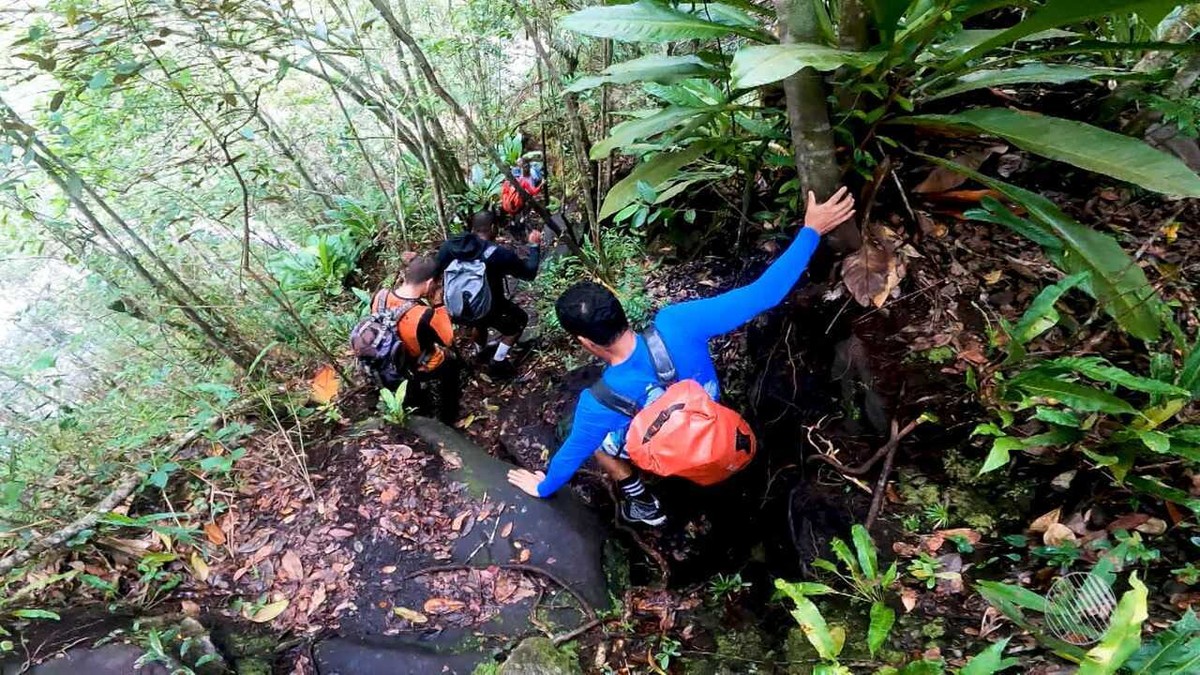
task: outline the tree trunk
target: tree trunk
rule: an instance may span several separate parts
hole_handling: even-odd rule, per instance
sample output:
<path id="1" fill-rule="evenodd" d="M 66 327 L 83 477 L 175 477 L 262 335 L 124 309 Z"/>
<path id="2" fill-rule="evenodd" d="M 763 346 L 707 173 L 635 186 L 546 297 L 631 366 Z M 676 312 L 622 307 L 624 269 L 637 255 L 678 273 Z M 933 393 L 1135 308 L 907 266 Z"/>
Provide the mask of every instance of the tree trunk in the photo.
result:
<path id="1" fill-rule="evenodd" d="M 828 199 L 837 189 L 840 176 L 836 158 L 833 134 L 826 102 L 826 89 L 820 73 L 810 68 L 805 68 L 783 81 L 797 173 L 803 193 L 814 192 L 818 200 Z M 775 0 L 781 43 L 788 44 L 819 41 L 819 28 L 813 7 L 808 0 Z M 835 230 L 827 239 L 837 251 L 854 250 L 861 246 L 861 237 L 855 222 L 847 222 Z"/>
<path id="2" fill-rule="evenodd" d="M 843 49 L 857 51 L 865 51 L 869 45 L 868 22 L 868 14 L 864 0 L 842 0 L 838 25 L 838 44 Z"/>

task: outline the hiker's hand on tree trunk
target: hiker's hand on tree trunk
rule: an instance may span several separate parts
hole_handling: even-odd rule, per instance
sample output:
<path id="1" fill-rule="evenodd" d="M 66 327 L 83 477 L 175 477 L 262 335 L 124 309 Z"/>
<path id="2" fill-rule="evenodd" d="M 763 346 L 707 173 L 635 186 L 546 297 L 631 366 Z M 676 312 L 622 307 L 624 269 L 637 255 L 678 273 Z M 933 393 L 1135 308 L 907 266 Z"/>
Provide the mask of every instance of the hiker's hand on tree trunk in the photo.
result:
<path id="1" fill-rule="evenodd" d="M 513 485 L 530 495 L 539 498 L 538 487 L 545 478 L 544 472 L 533 472 L 523 469 L 513 469 L 508 472 L 508 481 Z"/>
<path id="2" fill-rule="evenodd" d="M 805 226 L 812 228 L 823 236 L 854 216 L 854 200 L 844 185 L 827 201 L 818 204 L 814 192 L 809 191 L 804 219 Z"/>

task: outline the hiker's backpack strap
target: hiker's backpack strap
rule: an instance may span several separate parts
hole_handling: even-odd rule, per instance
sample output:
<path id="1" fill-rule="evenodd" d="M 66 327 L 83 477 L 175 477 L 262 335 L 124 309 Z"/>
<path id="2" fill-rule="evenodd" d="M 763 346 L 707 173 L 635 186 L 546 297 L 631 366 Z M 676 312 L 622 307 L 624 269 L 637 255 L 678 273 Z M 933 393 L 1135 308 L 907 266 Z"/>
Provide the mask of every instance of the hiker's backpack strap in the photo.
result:
<path id="1" fill-rule="evenodd" d="M 634 401 L 616 392 L 601 378 L 588 389 L 599 403 L 614 411 L 631 418 L 639 412 L 640 406 Z"/>
<path id="2" fill-rule="evenodd" d="M 660 382 L 666 384 L 674 383 L 678 378 L 677 370 L 669 354 L 661 335 L 655 326 L 651 325 L 643 334 L 649 352 L 650 358 Z"/>
<path id="3" fill-rule="evenodd" d="M 488 260 L 495 251 L 496 251 L 497 247 L 495 244 L 489 244 L 482 253 L 480 259 L 484 261 Z"/>

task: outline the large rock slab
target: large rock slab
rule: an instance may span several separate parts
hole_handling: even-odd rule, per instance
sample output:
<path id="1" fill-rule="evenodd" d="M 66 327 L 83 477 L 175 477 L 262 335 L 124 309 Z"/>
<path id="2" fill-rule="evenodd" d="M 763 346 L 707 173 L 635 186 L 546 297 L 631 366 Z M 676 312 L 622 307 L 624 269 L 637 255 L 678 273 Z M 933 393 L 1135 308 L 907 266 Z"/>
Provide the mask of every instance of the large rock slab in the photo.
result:
<path id="1" fill-rule="evenodd" d="M 507 474 L 514 466 L 497 459 L 450 427 L 429 418 L 413 417 L 406 426 L 441 455 L 447 466 L 437 478 L 450 489 L 465 487 L 472 500 L 503 507 L 502 514 L 467 529 L 453 544 L 450 558 L 431 568 L 487 568 L 491 566 L 515 566 L 547 586 L 545 598 L 532 597 L 503 606 L 500 613 L 478 626 L 444 626 L 436 630 L 416 630 L 395 634 L 372 634 L 370 621 L 358 621 L 356 627 L 340 636 L 320 642 L 314 651 L 320 675 L 403 675 L 409 673 L 470 673 L 475 666 L 521 639 L 541 632 L 529 622 L 531 614 L 540 612 L 540 621 L 564 632 L 587 620 L 586 612 L 575 606 L 573 595 L 583 599 L 590 609 L 600 610 L 608 607 L 609 597 L 602 562 L 602 547 L 608 531 L 593 512 L 568 491 L 546 501 L 529 496 L 507 483 Z M 372 562 L 383 562 L 391 552 L 376 557 L 371 550 L 363 550 L 358 559 L 368 562 L 354 572 L 365 577 L 366 587 L 386 590 L 386 597 L 359 598 L 363 611 L 378 613 L 369 603 L 419 609 L 431 594 L 428 577 L 446 573 L 432 571 L 427 575 L 406 575 L 401 581 L 374 582 L 370 577 L 376 567 Z M 368 548 L 388 545 L 383 541 L 364 542 Z M 549 613 L 545 606 L 561 607 Z"/>
<path id="2" fill-rule="evenodd" d="M 93 649 L 80 647 L 68 650 L 62 656 L 25 670 L 23 664 L 0 665 L 0 675 L 15 675 L 19 673 L 27 673 L 31 675 L 131 675 L 169 675 L 170 670 L 159 663 L 149 663 L 137 669 L 137 661 L 143 657 L 144 651 L 137 646 L 125 644 L 111 644 Z"/>
<path id="3" fill-rule="evenodd" d="M 543 637 L 527 638 L 512 652 L 499 669 L 498 675 L 581 675 L 582 671 L 577 661 L 556 648 L 551 640 Z"/>

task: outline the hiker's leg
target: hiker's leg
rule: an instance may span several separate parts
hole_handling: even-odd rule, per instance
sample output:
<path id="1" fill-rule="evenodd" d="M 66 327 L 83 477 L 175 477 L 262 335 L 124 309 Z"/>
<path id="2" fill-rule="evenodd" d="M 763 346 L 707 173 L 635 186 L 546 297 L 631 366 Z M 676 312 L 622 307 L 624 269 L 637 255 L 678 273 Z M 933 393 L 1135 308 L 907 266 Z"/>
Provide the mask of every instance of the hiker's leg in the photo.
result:
<path id="1" fill-rule="evenodd" d="M 639 522 L 654 526 L 660 525 L 666 521 L 666 517 L 657 498 L 645 487 L 638 472 L 628 459 L 615 456 L 602 448 L 594 452 L 594 457 L 601 469 L 614 480 L 621 494 L 620 512 L 625 519 L 632 522 Z"/>
<path id="2" fill-rule="evenodd" d="M 460 409 L 460 402 L 461 386 L 460 377 L 462 365 L 458 359 L 453 358 L 448 360 L 437 370 L 437 391 L 439 419 L 444 423 L 452 425 L 458 420 Z"/>
<path id="3" fill-rule="evenodd" d="M 501 336 L 496 352 L 493 357 L 493 361 L 505 361 L 511 348 L 521 336 L 529 320 L 528 314 L 521 308 L 507 298 L 493 302 L 492 310 L 489 315 L 488 325 L 496 329 Z"/>

